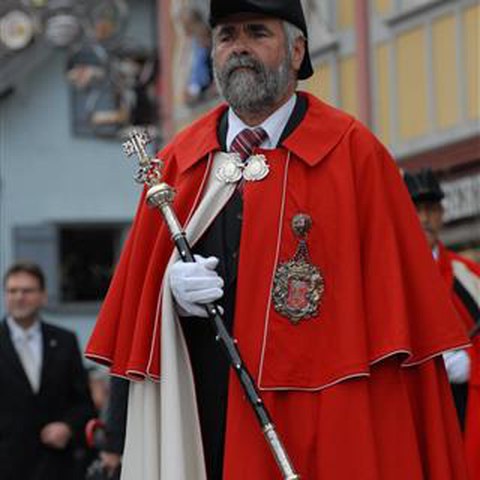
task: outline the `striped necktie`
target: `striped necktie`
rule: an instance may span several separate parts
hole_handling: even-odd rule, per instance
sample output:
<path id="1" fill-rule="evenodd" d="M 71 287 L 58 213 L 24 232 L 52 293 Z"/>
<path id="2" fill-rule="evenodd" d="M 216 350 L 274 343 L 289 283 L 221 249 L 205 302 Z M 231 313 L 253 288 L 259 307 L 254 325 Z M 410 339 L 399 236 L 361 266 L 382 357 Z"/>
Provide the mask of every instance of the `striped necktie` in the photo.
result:
<path id="1" fill-rule="evenodd" d="M 234 139 L 231 145 L 231 151 L 239 154 L 243 162 L 244 162 L 252 155 L 254 148 L 262 144 L 268 137 L 267 133 L 262 127 L 258 127 L 254 129 L 245 129 L 240 132 Z"/>

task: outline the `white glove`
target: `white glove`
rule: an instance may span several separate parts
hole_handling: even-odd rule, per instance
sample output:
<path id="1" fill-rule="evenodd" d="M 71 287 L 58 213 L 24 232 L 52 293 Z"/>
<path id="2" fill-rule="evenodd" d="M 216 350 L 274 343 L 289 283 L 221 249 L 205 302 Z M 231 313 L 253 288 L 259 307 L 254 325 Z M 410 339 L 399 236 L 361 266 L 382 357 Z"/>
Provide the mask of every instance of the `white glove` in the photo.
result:
<path id="1" fill-rule="evenodd" d="M 444 353 L 443 356 L 448 377 L 449 381 L 454 384 L 459 384 L 464 383 L 468 381 L 470 377 L 470 358 L 466 350 L 457 350 Z"/>
<path id="2" fill-rule="evenodd" d="M 202 305 L 213 302 L 219 299 L 223 296 L 223 291 L 224 281 L 215 270 L 219 263 L 219 259 L 215 257 L 205 258 L 195 254 L 196 263 L 186 263 L 182 261 L 178 261 L 171 266 L 168 273 L 171 290 L 178 306 L 177 310 L 180 316 L 192 316 L 204 318 L 208 317 L 206 310 Z"/>

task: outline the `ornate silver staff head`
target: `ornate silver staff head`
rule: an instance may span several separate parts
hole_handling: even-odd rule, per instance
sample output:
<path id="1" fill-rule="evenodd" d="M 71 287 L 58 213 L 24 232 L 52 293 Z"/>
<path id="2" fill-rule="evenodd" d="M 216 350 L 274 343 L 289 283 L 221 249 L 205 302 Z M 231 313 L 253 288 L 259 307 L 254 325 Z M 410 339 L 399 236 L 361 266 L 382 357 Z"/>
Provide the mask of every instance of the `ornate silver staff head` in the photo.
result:
<path id="1" fill-rule="evenodd" d="M 137 183 L 144 184 L 148 187 L 147 196 L 147 201 L 150 206 L 163 208 L 162 207 L 170 205 L 173 201 L 175 194 L 174 190 L 162 180 L 162 176 L 163 162 L 156 158 L 149 156 L 146 150 L 147 145 L 152 142 L 147 132 L 139 132 L 134 130 L 129 136 L 129 140 L 124 143 L 123 147 L 125 154 L 129 157 L 136 155 L 138 160 L 139 166 L 134 178 Z"/>
<path id="2" fill-rule="evenodd" d="M 144 184 L 150 187 L 157 185 L 161 182 L 161 173 L 163 165 L 163 161 L 149 156 L 146 150 L 147 145 L 152 142 L 147 132 L 140 132 L 133 130 L 129 136 L 129 139 L 123 145 L 124 153 L 129 157 L 136 155 L 139 163 L 139 168 L 136 173 L 134 178 L 137 183 Z"/>

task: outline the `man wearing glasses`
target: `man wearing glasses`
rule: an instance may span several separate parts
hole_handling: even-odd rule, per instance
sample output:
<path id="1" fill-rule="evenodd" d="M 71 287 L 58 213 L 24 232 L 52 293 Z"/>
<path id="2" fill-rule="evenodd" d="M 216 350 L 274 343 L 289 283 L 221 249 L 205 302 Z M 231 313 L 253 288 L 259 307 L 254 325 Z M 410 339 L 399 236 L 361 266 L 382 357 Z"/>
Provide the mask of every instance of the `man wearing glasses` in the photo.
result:
<path id="1" fill-rule="evenodd" d="M 7 315 L 0 325 L 0 479 L 5 480 L 63 480 L 69 477 L 73 464 L 73 442 L 75 435 L 82 431 L 86 421 L 94 415 L 86 377 L 76 337 L 70 331 L 44 323 L 40 316 L 41 309 L 46 305 L 47 297 L 44 274 L 36 264 L 22 261 L 11 266 L 4 276 L 4 290 Z"/>

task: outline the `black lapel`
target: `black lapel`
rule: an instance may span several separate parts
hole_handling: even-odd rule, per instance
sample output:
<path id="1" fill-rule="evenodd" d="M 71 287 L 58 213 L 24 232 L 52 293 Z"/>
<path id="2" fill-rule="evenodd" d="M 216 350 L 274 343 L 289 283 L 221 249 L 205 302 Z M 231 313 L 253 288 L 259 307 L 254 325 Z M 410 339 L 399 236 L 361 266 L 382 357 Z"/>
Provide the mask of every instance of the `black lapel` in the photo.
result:
<path id="1" fill-rule="evenodd" d="M 58 349 L 58 339 L 54 331 L 50 327 L 42 321 L 41 324 L 43 343 L 43 353 L 41 379 L 41 387 L 47 382 L 50 375 L 54 366 L 55 361 L 55 355 Z"/>
<path id="2" fill-rule="evenodd" d="M 239 241 L 241 229 L 241 218 L 243 207 L 241 195 L 236 191 L 232 197 L 216 219 L 202 239 L 195 245 L 194 249 L 196 253 L 206 256 L 214 255 L 220 259 L 220 263 L 218 272 L 225 281 L 227 289 L 236 278 L 236 262 L 235 254 L 238 250 Z M 226 145 L 226 141 L 228 129 L 228 108 L 220 118 L 217 129 L 217 134 L 220 146 L 222 151 L 227 151 Z"/>
<path id="3" fill-rule="evenodd" d="M 0 324 L 0 353 L 8 363 L 12 369 L 15 378 L 18 378 L 25 387 L 31 391 L 32 391 L 30 384 L 22 365 L 17 353 L 13 344 L 8 326 L 4 319 Z"/>
<path id="4" fill-rule="evenodd" d="M 285 139 L 289 137 L 293 132 L 300 124 L 304 118 L 307 112 L 308 108 L 308 101 L 306 97 L 300 94 L 297 94 L 296 104 L 292 113 L 284 129 L 280 138 L 279 144 L 281 145 Z"/>
<path id="5" fill-rule="evenodd" d="M 227 108 L 221 117 L 218 125 L 218 129 L 217 133 L 219 142 L 221 149 L 222 153 L 227 151 L 226 143 L 226 139 L 228 130 L 228 110 Z"/>

